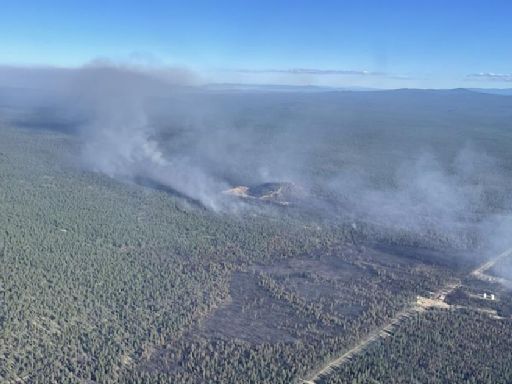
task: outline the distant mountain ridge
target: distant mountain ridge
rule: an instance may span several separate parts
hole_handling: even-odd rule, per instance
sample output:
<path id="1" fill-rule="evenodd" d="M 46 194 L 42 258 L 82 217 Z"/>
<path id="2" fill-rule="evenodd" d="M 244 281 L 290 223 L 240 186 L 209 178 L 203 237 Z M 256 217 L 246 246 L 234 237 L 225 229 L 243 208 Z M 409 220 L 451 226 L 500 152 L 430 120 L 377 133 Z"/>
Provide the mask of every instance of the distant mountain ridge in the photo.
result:
<path id="1" fill-rule="evenodd" d="M 211 84 L 206 84 L 201 87 L 202 88 L 209 91 L 249 91 L 272 92 L 319 92 L 342 91 L 379 91 L 380 89 L 375 88 L 354 86 L 348 87 L 334 87 L 328 86 L 306 85 L 294 85 L 272 84 L 250 84 L 228 83 L 209 83 Z"/>
<path id="2" fill-rule="evenodd" d="M 491 94 L 508 96 L 512 96 L 512 88 L 469 88 L 467 89 L 475 92 Z"/>

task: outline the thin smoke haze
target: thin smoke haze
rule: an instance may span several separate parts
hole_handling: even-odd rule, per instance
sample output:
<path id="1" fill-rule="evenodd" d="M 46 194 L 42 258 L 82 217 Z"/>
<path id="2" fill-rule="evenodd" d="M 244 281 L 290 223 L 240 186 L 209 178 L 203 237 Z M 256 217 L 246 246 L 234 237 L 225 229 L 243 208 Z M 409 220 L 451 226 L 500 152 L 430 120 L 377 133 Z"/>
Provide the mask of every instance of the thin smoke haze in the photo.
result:
<path id="1" fill-rule="evenodd" d="M 427 93 L 390 92 L 387 96 L 381 93 L 302 94 L 298 93 L 220 93 L 198 87 L 198 77 L 189 70 L 114 64 L 102 61 L 77 69 L 42 69 L 8 68 L 9 75 L 29 73 L 32 80 L 51 75 L 58 88 L 39 79 L 36 84 L 59 95 L 55 100 L 56 108 L 76 117 L 76 128 L 81 144 L 81 161 L 86 168 L 121 180 L 161 186 L 216 212 L 237 212 L 249 207 L 244 201 L 227 196 L 221 192 L 238 185 L 256 185 L 269 182 L 292 182 L 306 192 L 298 206 L 309 207 L 328 220 L 364 220 L 392 233 L 407 232 L 422 238 L 442 236 L 451 245 L 469 246 L 485 236 L 491 237 L 489 227 L 500 233 L 509 225 L 507 220 L 496 218 L 492 212 L 510 208 L 510 183 L 503 175 L 501 161 L 486 154 L 486 149 L 459 140 L 454 133 L 439 131 L 433 122 L 432 133 L 444 137 L 451 148 L 449 158 L 444 158 L 420 133 L 413 135 L 401 126 L 415 123 L 446 108 L 442 104 L 430 106 L 433 111 L 424 112 L 414 104 L 416 99 L 430 97 Z M 375 128 L 371 116 L 395 107 L 393 98 L 404 107 L 393 113 L 398 122 L 384 120 L 385 127 Z M 450 93 L 445 93 L 446 103 L 457 103 L 457 97 L 469 97 L 463 93 L 452 100 Z M 417 108 L 417 116 L 409 117 L 407 108 Z M 334 142 L 339 147 L 335 153 L 330 149 Z M 33 100 L 26 105 L 33 109 L 37 102 Z M 368 94 L 373 102 L 364 102 Z M 17 76 L 10 76 L 12 84 Z"/>

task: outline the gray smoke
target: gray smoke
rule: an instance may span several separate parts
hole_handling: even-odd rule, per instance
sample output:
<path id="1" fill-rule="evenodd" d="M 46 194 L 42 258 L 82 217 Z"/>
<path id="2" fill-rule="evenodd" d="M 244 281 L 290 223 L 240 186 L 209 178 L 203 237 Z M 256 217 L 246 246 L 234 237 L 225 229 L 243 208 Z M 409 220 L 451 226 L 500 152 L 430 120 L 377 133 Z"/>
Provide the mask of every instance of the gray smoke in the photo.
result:
<path id="1" fill-rule="evenodd" d="M 501 237 L 504 233 L 511 230 L 510 219 L 510 184 L 495 160 L 486 154 L 477 152 L 472 146 L 466 146 L 456 153 L 452 161 L 446 164 L 441 163 L 432 153 L 424 152 L 415 155 L 412 159 L 397 166 L 386 185 L 373 184 L 365 172 L 344 171 L 330 181 L 329 186 L 333 193 L 350 208 L 356 218 L 392 231 L 412 233 L 424 236 L 432 236 L 444 239 L 453 245 L 465 247 L 474 246 L 484 241 L 490 245 L 500 238 L 506 243 L 507 237 Z"/>
<path id="2" fill-rule="evenodd" d="M 202 87 L 194 74 L 186 70 L 123 66 L 103 62 L 77 69 L 38 69 L 0 68 L 0 79 L 8 80 L 11 91 L 35 83 L 45 96 L 51 90 L 52 97 L 31 97 L 30 107 L 52 104 L 56 110 L 73 119 L 81 145 L 81 161 L 89 169 L 118 179 L 158 185 L 193 200 L 214 211 L 237 212 L 248 206 L 241 201 L 226 196 L 221 192 L 236 185 L 255 185 L 274 181 L 295 182 L 307 195 L 297 206 L 329 220 L 361 221 L 373 224 L 392 235 L 404 233 L 421 238 L 441 238 L 455 246 L 471 246 L 483 240 L 497 248 L 505 243 L 510 230 L 512 158 L 510 154 L 512 98 L 462 91 L 317 92 L 247 91 Z M 23 96 L 17 102 L 23 106 Z"/>
<path id="3" fill-rule="evenodd" d="M 115 178 L 156 183 L 199 202 L 205 206 L 214 210 L 221 210 L 220 192 L 228 186 L 194 163 L 194 159 L 184 154 L 163 152 L 157 139 L 158 129 L 153 124 L 148 113 L 151 103 L 155 100 L 190 85 L 193 80 L 193 75 L 182 70 L 150 72 L 124 67 L 96 66 L 78 70 L 73 87 L 78 91 L 78 99 L 86 108 L 87 122 L 80 128 L 80 134 L 83 145 L 82 158 L 85 165 L 89 168 Z"/>

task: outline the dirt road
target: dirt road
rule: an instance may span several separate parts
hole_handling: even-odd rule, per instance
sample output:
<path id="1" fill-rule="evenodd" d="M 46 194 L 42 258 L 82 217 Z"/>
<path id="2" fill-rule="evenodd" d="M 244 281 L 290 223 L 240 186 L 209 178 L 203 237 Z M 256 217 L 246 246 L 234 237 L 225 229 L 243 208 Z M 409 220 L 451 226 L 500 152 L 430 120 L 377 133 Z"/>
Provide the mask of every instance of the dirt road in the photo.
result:
<path id="1" fill-rule="evenodd" d="M 353 347 L 338 357 L 329 361 L 306 380 L 301 380 L 305 384 L 316 384 L 321 378 L 326 377 L 332 373 L 335 368 L 340 366 L 354 356 L 363 351 L 373 342 L 380 338 L 388 337 L 402 320 L 426 309 L 435 307 L 440 308 L 449 308 L 450 306 L 445 302 L 445 298 L 453 291 L 460 286 L 460 282 L 451 282 L 439 290 L 430 297 L 424 297 L 418 296 L 416 302 L 409 307 L 403 310 L 381 328 L 376 330 L 368 335 Z M 512 255 L 512 248 L 511 248 L 484 263 L 471 272 L 470 275 L 487 280 L 491 277 L 484 273 L 497 263 L 500 260 Z"/>
<path id="2" fill-rule="evenodd" d="M 509 281 L 506 279 L 494 276 L 489 275 L 485 273 L 487 271 L 495 265 L 499 260 L 503 259 L 512 255 L 512 247 L 492 259 L 483 264 L 471 272 L 471 275 L 477 278 L 486 281 L 497 282 L 505 284 Z"/>

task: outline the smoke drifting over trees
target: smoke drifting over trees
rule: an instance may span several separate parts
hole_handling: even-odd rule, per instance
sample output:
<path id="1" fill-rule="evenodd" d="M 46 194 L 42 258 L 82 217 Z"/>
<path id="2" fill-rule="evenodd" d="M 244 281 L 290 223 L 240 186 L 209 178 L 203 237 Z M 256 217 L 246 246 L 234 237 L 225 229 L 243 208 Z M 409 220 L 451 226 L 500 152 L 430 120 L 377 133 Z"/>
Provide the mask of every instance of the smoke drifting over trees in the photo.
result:
<path id="1" fill-rule="evenodd" d="M 83 100 L 85 121 L 80 130 L 83 146 L 82 156 L 85 165 L 96 171 L 103 172 L 110 176 L 125 179 L 146 179 L 171 188 L 182 194 L 200 202 L 209 208 L 220 209 L 212 196 L 216 190 L 227 186 L 216 180 L 185 156 L 176 156 L 172 154 L 164 154 L 156 137 L 158 129 L 153 123 L 147 109 L 153 99 L 164 94 L 167 89 L 172 93 L 178 87 L 188 84 L 188 80 L 183 71 L 167 71 L 164 79 L 148 74 L 126 69 L 100 67 L 83 69 L 77 76 L 77 88 L 79 92 L 79 100 Z"/>
<path id="2" fill-rule="evenodd" d="M 391 231 L 404 231 L 425 236 L 442 235 L 454 243 L 475 241 L 480 237 L 509 230 L 511 158 L 506 148 L 510 141 L 509 135 L 501 143 L 486 139 L 492 135 L 502 135 L 510 128 L 512 99 L 505 96 L 488 95 L 462 90 L 445 91 L 407 90 L 372 92 L 288 92 L 224 90 L 200 86 L 194 74 L 181 69 L 136 68 L 102 63 L 74 70 L 2 68 L 0 78 L 8 82 L 12 103 L 44 111 L 50 119 L 69 118 L 71 128 L 80 137 L 82 165 L 115 178 L 159 185 L 197 202 L 209 209 L 222 212 L 239 212 L 248 206 L 243 201 L 225 195 L 221 192 L 237 185 L 256 185 L 267 182 L 293 182 L 307 193 L 298 206 L 310 207 L 330 220 L 334 219 L 367 221 Z M 38 92 L 12 99 L 13 90 L 30 84 L 22 84 L 27 79 L 39 88 Z"/>
<path id="3" fill-rule="evenodd" d="M 512 98 L 463 90 L 440 91 L 414 90 L 359 92 L 292 90 L 199 85 L 196 77 L 188 71 L 108 65 L 104 63 L 77 69 L 0 68 L 0 224 L 1 283 L 5 298 L 0 310 L 5 332 L 0 332 L 0 357 L 5 363 L 0 380 L 144 383 L 261 382 L 288 383 L 314 376 L 328 361 L 337 360 L 372 335 L 386 331 L 391 323 L 398 343 L 374 342 L 362 365 L 351 359 L 345 376 L 342 366 L 329 378 L 350 381 L 385 375 L 390 350 L 396 356 L 421 356 L 438 346 L 451 349 L 441 364 L 452 377 L 465 377 L 486 358 L 510 354 L 507 342 L 497 351 L 486 339 L 502 337 L 512 310 L 508 281 L 512 281 L 512 265 L 509 257 L 512 207 Z M 393 360 L 390 372 L 398 377 L 427 377 L 420 360 L 398 368 Z M 496 359 L 503 369 L 490 372 L 489 380 L 497 382 L 510 371 L 510 359 Z M 446 329 L 446 339 L 417 339 L 440 325 Z M 460 363 L 454 347 L 477 351 Z M 418 296 L 437 305 L 419 312 Z M 484 292 L 495 294 L 495 300 L 482 298 Z M 374 376 L 368 364 L 377 367 Z"/>

